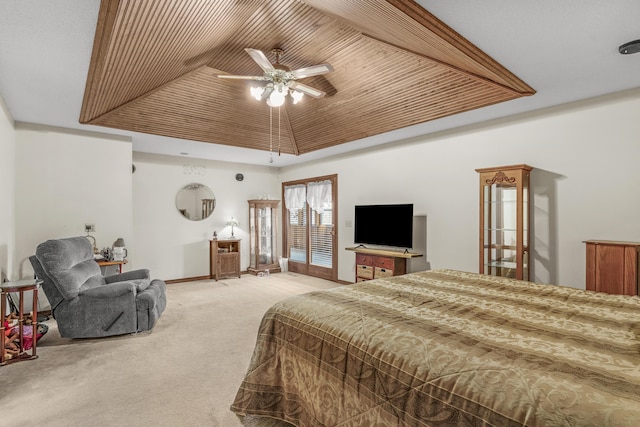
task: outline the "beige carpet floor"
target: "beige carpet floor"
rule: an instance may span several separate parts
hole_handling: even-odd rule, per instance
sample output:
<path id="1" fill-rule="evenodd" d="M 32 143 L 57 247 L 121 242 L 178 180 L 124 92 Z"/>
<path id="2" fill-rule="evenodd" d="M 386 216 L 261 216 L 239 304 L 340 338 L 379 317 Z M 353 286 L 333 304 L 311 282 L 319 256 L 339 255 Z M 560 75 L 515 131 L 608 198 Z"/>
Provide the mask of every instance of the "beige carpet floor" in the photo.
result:
<path id="1" fill-rule="evenodd" d="M 288 272 L 273 274 L 267 279 L 245 274 L 239 279 L 192 282 L 168 285 L 167 293 L 168 301 L 167 309 L 152 332 L 111 338 L 75 340 L 60 338 L 54 320 L 46 321 L 51 330 L 40 341 L 37 350 L 39 359 L 20 362 L 0 367 L 0 425 L 13 426 L 217 426 L 281 427 L 287 424 L 264 418 L 241 419 L 229 410 L 252 354 L 258 327 L 263 314 L 273 304 L 292 295 L 340 286 L 336 283 Z"/>

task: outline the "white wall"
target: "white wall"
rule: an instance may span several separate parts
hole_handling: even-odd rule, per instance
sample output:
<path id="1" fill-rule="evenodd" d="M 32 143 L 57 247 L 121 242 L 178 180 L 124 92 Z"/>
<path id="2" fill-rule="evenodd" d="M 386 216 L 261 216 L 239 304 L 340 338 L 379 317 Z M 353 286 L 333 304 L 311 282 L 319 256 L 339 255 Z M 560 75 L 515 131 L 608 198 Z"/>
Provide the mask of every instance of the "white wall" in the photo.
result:
<path id="1" fill-rule="evenodd" d="M 414 212 L 425 214 L 427 218 L 426 237 L 427 243 L 426 260 L 432 269 L 449 268 L 478 272 L 478 228 L 479 180 L 475 168 L 525 163 L 534 167 L 531 180 L 533 204 L 532 255 L 534 259 L 531 281 L 556 283 L 579 288 L 585 288 L 585 249 L 582 241 L 589 239 L 640 241 L 640 198 L 637 193 L 640 182 L 640 90 L 629 92 L 518 117 L 428 137 L 417 138 L 405 143 L 282 169 L 281 178 L 286 181 L 337 173 L 339 185 L 338 195 L 339 280 L 354 281 L 355 260 L 353 253 L 343 249 L 353 245 L 353 229 L 345 225 L 353 219 L 353 207 L 358 204 L 414 202 Z"/>
<path id="2" fill-rule="evenodd" d="M 280 199 L 280 180 L 276 169 L 265 166 L 258 166 L 140 153 L 134 153 L 133 159 L 136 169 L 133 179 L 133 201 L 136 266 L 140 268 L 150 268 L 152 276 L 170 280 L 209 275 L 209 242 L 215 229 L 220 239 L 230 237 L 231 229 L 225 223 L 233 216 L 239 220 L 240 226 L 234 229 L 235 237 L 241 239 L 241 269 L 245 271 L 249 264 L 248 208 L 247 200 L 268 196 L 272 199 Z M 205 184 L 213 191 L 216 201 L 216 206 L 211 216 L 203 221 L 189 221 L 178 212 L 175 205 L 176 196 L 181 187 L 191 183 Z M 234 178 L 238 172 L 244 174 L 244 181 L 238 181 Z"/>
<path id="3" fill-rule="evenodd" d="M 275 170 L 266 166 L 254 166 L 136 153 L 132 154 L 137 171 L 131 176 L 131 144 L 109 136 L 17 124 L 14 131 L 9 113 L 0 114 L 0 216 L 0 265 L 16 279 L 31 274 L 27 259 L 38 243 L 49 238 L 84 234 L 84 223 L 96 223 L 98 247 L 110 246 L 117 236 L 125 239 L 129 253 L 128 269 L 149 268 L 154 276 L 168 280 L 208 275 L 208 240 L 215 229 L 222 239 L 231 231 L 224 225 L 230 216 L 238 217 L 241 225 L 235 234 L 242 239 L 242 270 L 248 267 L 247 200 L 265 195 L 280 198 L 280 182 L 338 173 L 338 228 L 339 280 L 354 281 L 354 254 L 343 249 L 353 244 L 353 229 L 344 225 L 353 219 L 354 204 L 414 202 L 416 214 L 427 216 L 423 239 L 426 243 L 425 258 L 418 262 L 428 267 L 478 271 L 478 175 L 475 168 L 524 163 L 533 166 L 533 280 L 585 288 L 585 252 L 582 240 L 601 239 L 640 241 L 640 200 L 638 196 L 640 147 L 640 89 L 620 94 L 473 127 L 316 162 Z M 209 185 L 218 200 L 212 217 L 202 222 L 190 222 L 180 216 L 175 209 L 175 195 L 183 185 L 193 182 Z M 246 174 L 243 182 L 234 180 L 237 172 Z M 15 211 L 10 207 L 15 187 Z M 12 169 L 15 173 L 15 185 L 8 184 L 12 178 Z M 15 164 L 10 160 L 15 149 Z"/>
<path id="4" fill-rule="evenodd" d="M 0 95 L 0 281 L 5 279 L 10 280 L 15 280 L 18 278 L 13 275 L 12 266 L 14 238 L 14 217 L 13 213 L 15 200 L 14 193 L 15 151 L 15 137 L 14 122 L 4 101 Z"/>
<path id="5" fill-rule="evenodd" d="M 17 123 L 16 128 L 15 232 L 16 236 L 14 267 L 21 277 L 29 277 L 34 273 L 27 258 L 34 253 L 38 244 L 48 239 L 85 235 L 84 225 L 88 223 L 95 224 L 96 232 L 91 234 L 96 238 L 98 249 L 112 245 L 116 238 L 123 237 L 126 243 L 135 247 L 133 240 L 131 160 L 132 156 L 131 143 L 120 138 L 93 133 Z"/>

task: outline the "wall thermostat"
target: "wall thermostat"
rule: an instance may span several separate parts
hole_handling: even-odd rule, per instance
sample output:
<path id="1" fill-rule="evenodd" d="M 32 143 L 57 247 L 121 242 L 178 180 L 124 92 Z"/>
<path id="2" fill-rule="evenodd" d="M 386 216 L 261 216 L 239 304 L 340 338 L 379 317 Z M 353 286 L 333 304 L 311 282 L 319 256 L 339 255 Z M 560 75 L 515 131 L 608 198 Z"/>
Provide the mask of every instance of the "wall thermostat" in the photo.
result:
<path id="1" fill-rule="evenodd" d="M 241 173 L 237 173 L 235 176 L 235 179 L 238 181 L 243 181 L 244 177 L 245 176 Z"/>

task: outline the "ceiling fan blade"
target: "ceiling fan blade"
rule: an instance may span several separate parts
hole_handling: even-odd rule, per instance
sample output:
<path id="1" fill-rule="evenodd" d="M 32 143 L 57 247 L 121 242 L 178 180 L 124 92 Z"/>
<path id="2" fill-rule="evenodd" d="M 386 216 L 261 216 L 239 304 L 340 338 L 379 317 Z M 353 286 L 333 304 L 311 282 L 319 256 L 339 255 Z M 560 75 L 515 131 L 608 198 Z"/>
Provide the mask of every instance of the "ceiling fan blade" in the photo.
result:
<path id="1" fill-rule="evenodd" d="M 290 81 L 286 84 L 290 89 L 297 90 L 315 98 L 320 98 L 325 96 L 325 92 L 322 91 L 301 83 L 294 81 Z"/>
<path id="2" fill-rule="evenodd" d="M 251 80 L 255 80 L 262 81 L 266 80 L 264 76 L 253 76 L 237 75 L 223 74 L 219 74 L 218 76 L 219 78 L 228 79 L 234 79 Z"/>
<path id="3" fill-rule="evenodd" d="M 259 50 L 250 48 L 245 48 L 245 50 L 258 65 L 265 71 L 272 71 L 275 69 L 271 63 L 263 52 Z"/>
<path id="4" fill-rule="evenodd" d="M 330 73 L 334 70 L 330 64 L 324 63 L 317 65 L 303 68 L 291 71 L 290 73 L 296 78 L 303 78 Z"/>

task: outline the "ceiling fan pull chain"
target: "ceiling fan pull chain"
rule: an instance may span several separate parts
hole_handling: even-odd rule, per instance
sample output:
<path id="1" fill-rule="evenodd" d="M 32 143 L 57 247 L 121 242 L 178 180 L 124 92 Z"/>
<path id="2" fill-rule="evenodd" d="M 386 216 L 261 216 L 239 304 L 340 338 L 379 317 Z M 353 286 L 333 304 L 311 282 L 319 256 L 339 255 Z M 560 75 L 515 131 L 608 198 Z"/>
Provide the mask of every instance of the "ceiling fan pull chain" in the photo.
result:
<path id="1" fill-rule="evenodd" d="M 280 131 L 281 127 L 280 122 L 280 111 L 281 107 L 278 107 L 278 156 L 282 155 L 281 154 L 281 135 Z"/>
<path id="2" fill-rule="evenodd" d="M 272 140 L 272 108 L 273 107 L 269 106 L 270 116 L 270 134 L 269 132 L 270 140 L 269 150 L 270 156 L 269 163 L 273 163 L 272 150 L 273 141 Z"/>

